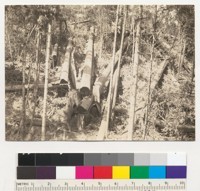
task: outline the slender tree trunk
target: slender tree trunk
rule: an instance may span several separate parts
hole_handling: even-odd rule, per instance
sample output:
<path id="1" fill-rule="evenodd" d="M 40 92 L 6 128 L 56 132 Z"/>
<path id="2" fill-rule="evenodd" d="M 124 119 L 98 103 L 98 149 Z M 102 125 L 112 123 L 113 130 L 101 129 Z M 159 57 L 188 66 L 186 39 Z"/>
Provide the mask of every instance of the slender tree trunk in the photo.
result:
<path id="1" fill-rule="evenodd" d="M 148 83 L 147 98 L 147 104 L 145 114 L 145 121 L 144 123 L 145 127 L 143 133 L 143 138 L 145 141 L 146 134 L 148 123 L 148 119 L 149 111 L 151 100 L 151 89 L 152 73 L 152 69 L 154 57 L 153 55 L 154 53 L 154 45 L 155 47 L 154 36 L 153 39 L 151 50 L 151 56 L 150 60 L 149 75 Z"/>
<path id="2" fill-rule="evenodd" d="M 100 47 L 99 52 L 99 60 L 103 59 L 102 58 L 103 44 L 104 33 L 103 26 L 102 18 L 104 13 L 103 12 L 102 8 L 100 6 L 100 16 L 99 14 L 100 20 L 100 45 L 99 49 Z"/>
<path id="3" fill-rule="evenodd" d="M 22 87 L 23 85 L 22 92 L 22 117 L 20 127 L 22 130 L 22 139 L 24 140 L 26 132 L 26 103 L 25 105 L 26 100 L 26 96 L 25 83 L 25 76 L 26 60 L 26 52 L 24 52 L 23 62 L 22 69 Z"/>
<path id="4" fill-rule="evenodd" d="M 119 59 L 116 71 L 117 72 L 116 76 L 117 74 L 116 78 L 116 82 L 113 83 L 114 89 L 113 101 L 112 106 L 112 110 L 115 106 L 117 97 L 118 85 L 119 83 L 120 69 L 122 57 L 122 52 L 124 41 L 124 35 L 126 26 L 126 22 L 127 12 L 125 9 L 125 6 L 124 8 L 124 19 L 123 24 L 122 35 L 121 39 L 120 52 Z"/>
<path id="5" fill-rule="evenodd" d="M 7 33 L 7 37 L 9 45 L 9 50 L 12 63 L 14 61 L 13 58 L 12 50 L 10 36 L 8 32 Z"/>
<path id="6" fill-rule="evenodd" d="M 183 40 L 183 47 L 180 60 L 179 71 L 179 75 L 180 75 L 182 71 L 182 67 L 184 62 L 185 52 L 186 46 L 186 42 L 187 41 Z"/>
<path id="7" fill-rule="evenodd" d="M 39 58 L 40 48 L 40 41 L 41 35 L 39 29 L 37 35 L 36 50 L 36 74 L 34 87 L 33 100 L 34 103 L 32 112 L 30 124 L 30 128 L 32 127 L 35 113 L 37 98 L 38 88 L 39 82 L 40 66 Z"/>
<path id="8" fill-rule="evenodd" d="M 153 24 L 154 33 L 153 36 L 153 40 L 151 46 L 151 56 L 150 60 L 149 75 L 148 83 L 147 98 L 147 104 L 145 114 L 145 120 L 144 124 L 145 126 L 143 132 L 143 138 L 145 141 L 146 135 L 146 133 L 148 126 L 149 111 L 151 100 L 151 89 L 152 73 L 152 69 L 154 57 L 154 53 L 155 41 L 156 25 L 157 21 L 157 5 L 155 5 L 155 14 Z"/>
<path id="9" fill-rule="evenodd" d="M 107 106 L 108 108 L 107 113 L 105 130 L 106 135 L 106 137 L 108 132 L 110 121 L 111 107 L 113 95 L 113 75 L 114 71 L 115 59 L 116 46 L 117 34 L 117 26 L 119 18 L 119 4 L 117 7 L 116 15 L 115 28 L 115 32 L 113 46 L 112 65 L 111 63 L 110 83 L 109 92 L 109 93 L 107 101 L 108 105 Z"/>
<path id="10" fill-rule="evenodd" d="M 46 123 L 46 117 L 47 105 L 47 101 L 48 85 L 48 80 L 49 64 L 50 53 L 51 37 L 51 23 L 48 23 L 48 30 L 47 39 L 46 50 L 45 67 L 45 84 L 44 93 L 43 108 L 42 123 L 42 127 L 41 140 L 44 141 L 45 139 Z"/>
<path id="11" fill-rule="evenodd" d="M 137 89 L 138 73 L 139 55 L 140 37 L 140 26 L 141 22 L 140 20 L 142 17 L 142 6 L 140 6 L 140 18 L 137 24 L 136 34 L 135 51 L 132 55 L 133 71 L 132 70 L 134 79 L 133 82 L 133 86 L 131 94 L 131 99 L 130 101 L 131 105 L 130 110 L 130 114 L 128 134 L 128 140 L 132 140 L 133 133 L 135 128 L 135 115 L 136 105 Z"/>
<path id="12" fill-rule="evenodd" d="M 193 59 L 192 68 L 191 81 L 192 83 L 194 81 L 195 73 L 195 61 Z"/>
<path id="13" fill-rule="evenodd" d="M 33 66 L 32 65 L 34 64 L 30 63 L 29 68 L 28 74 L 27 85 L 26 92 L 26 96 L 25 101 L 26 99 L 25 104 L 27 107 L 28 105 L 29 101 L 28 103 L 29 97 L 30 86 L 31 76 L 32 68 Z M 27 60 L 26 63 L 28 62 Z"/>
<path id="14" fill-rule="evenodd" d="M 101 34 L 100 39 L 100 45 L 99 56 L 99 60 L 103 59 L 102 58 L 103 46 L 103 39 L 104 37 L 102 27 L 101 25 L 101 32 L 100 36 Z"/>
<path id="15" fill-rule="evenodd" d="M 5 14 L 5 25 L 6 25 L 5 29 L 5 33 L 7 38 L 9 50 L 10 57 L 12 62 L 14 62 L 12 51 L 12 49 L 10 37 L 10 33 L 7 25 L 8 25 L 7 11 Z"/>
<path id="16" fill-rule="evenodd" d="M 135 18 L 136 17 L 132 16 L 132 26 L 131 24 L 132 28 L 131 26 L 132 30 L 133 35 L 132 33 L 133 36 L 132 37 L 133 44 L 132 45 L 132 52 L 134 56 L 135 48 Z M 134 59 L 134 58 L 135 57 L 131 58 Z"/>

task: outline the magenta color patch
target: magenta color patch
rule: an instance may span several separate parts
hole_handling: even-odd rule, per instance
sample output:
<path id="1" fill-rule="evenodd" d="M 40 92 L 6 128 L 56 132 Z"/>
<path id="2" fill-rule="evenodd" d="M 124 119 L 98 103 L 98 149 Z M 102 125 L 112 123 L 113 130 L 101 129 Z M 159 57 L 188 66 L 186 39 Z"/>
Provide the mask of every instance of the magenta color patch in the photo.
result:
<path id="1" fill-rule="evenodd" d="M 77 166 L 76 169 L 76 179 L 93 179 L 93 166 Z"/>

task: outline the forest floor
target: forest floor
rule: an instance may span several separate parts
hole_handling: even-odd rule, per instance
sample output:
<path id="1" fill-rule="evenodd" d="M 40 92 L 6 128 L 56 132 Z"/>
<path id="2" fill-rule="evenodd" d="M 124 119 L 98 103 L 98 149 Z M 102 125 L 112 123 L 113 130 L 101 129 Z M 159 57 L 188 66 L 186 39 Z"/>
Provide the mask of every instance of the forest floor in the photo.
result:
<path id="1" fill-rule="evenodd" d="M 85 125 L 85 127 L 81 130 L 76 127 L 73 127 L 73 121 L 72 124 L 72 129 L 70 133 L 67 128 L 62 126 L 64 125 L 61 122 L 65 120 L 65 114 L 66 106 L 69 101 L 69 96 L 62 97 L 58 97 L 56 90 L 50 90 L 48 96 L 47 111 L 48 125 L 46 129 L 46 141 L 96 141 L 97 136 L 101 121 L 101 117 L 93 117 L 89 116 L 90 123 Z M 25 137 L 22 140 L 22 134 L 20 130 L 20 124 L 22 113 L 22 99 L 21 92 L 13 92 L 15 93 L 7 92 L 6 95 L 6 140 L 13 141 L 25 140 L 26 141 L 37 141 L 41 140 L 41 126 L 35 125 L 37 126 L 30 127 L 30 120 L 33 104 L 28 98 L 27 104 L 26 115 L 29 119 L 27 123 Z M 129 115 L 128 117 L 130 101 L 129 100 L 130 95 L 129 91 L 131 86 L 130 81 L 131 74 L 130 73 L 130 65 L 125 63 L 122 67 L 121 72 L 120 82 L 119 89 L 119 95 L 116 106 L 115 110 L 115 114 L 114 127 L 109 133 L 105 141 L 109 141 L 118 140 L 123 141 L 127 140 L 128 130 L 128 125 Z M 159 141 L 173 141 L 177 140 L 176 136 L 169 136 L 164 134 L 157 131 L 153 125 L 149 125 L 147 133 L 145 140 L 152 141 L 156 140 Z M 43 103 L 42 90 L 40 90 L 35 114 L 38 118 L 41 123 Z M 143 130 L 138 126 L 135 130 L 133 137 L 133 141 L 143 141 Z M 144 93 L 141 88 L 139 88 L 138 97 L 140 98 Z M 106 65 L 111 61 L 107 58 L 101 61 Z M 72 120 L 76 123 L 78 117 L 75 115 Z M 99 73 L 101 73 L 101 70 L 106 66 L 99 66 Z M 31 99 L 32 93 L 30 90 L 29 95 Z M 104 98 L 103 102 L 107 101 Z"/>

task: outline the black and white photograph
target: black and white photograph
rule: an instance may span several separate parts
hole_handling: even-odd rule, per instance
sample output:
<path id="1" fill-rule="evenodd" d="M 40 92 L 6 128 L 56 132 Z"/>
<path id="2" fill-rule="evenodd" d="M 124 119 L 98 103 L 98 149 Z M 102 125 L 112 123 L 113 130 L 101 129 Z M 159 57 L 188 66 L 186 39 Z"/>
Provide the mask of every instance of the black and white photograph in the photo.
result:
<path id="1" fill-rule="evenodd" d="M 5 136 L 7 141 L 195 141 L 195 5 L 5 5 L 5 12 L 5 107 Z"/>

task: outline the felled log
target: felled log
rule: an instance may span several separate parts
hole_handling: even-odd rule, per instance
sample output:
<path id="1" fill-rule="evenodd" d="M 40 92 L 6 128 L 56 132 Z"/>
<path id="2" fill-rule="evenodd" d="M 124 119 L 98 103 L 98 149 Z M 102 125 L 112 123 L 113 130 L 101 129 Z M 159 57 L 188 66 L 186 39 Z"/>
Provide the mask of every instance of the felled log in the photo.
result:
<path id="1" fill-rule="evenodd" d="M 75 90 L 77 87 L 76 80 L 77 82 L 76 75 L 76 69 L 74 60 L 72 57 L 70 67 L 70 72 L 69 79 L 71 83 L 71 85 Z M 73 56 L 73 53 L 72 54 Z"/>
<path id="2" fill-rule="evenodd" d="M 69 44 L 66 51 L 64 61 L 62 65 L 60 79 L 60 83 L 65 83 L 69 84 L 69 78 L 70 70 L 71 58 L 72 48 L 73 50 L 72 40 L 69 40 Z"/>
<path id="3" fill-rule="evenodd" d="M 103 92 L 105 85 L 106 87 L 106 83 L 109 79 L 109 76 L 111 71 L 111 67 L 110 66 L 112 65 L 108 65 L 104 71 L 103 72 L 101 76 L 97 78 L 94 84 L 93 88 L 93 92 L 94 98 L 96 102 L 100 103 L 100 97 Z M 114 68 L 117 64 L 119 59 L 119 50 L 116 54 L 115 59 L 115 64 Z"/>
<path id="4" fill-rule="evenodd" d="M 85 97 L 81 100 L 81 101 L 77 109 L 77 112 L 80 114 L 84 114 L 89 112 L 89 110 L 93 103 L 94 97 L 92 96 L 89 97 L 89 96 Z"/>
<path id="5" fill-rule="evenodd" d="M 152 93 L 156 87 L 157 87 L 158 83 L 163 75 L 163 73 L 168 65 L 168 59 L 167 58 L 160 64 L 162 65 L 161 70 L 157 73 L 157 77 L 156 75 L 153 82 L 152 80 L 151 87 L 151 92 L 149 93 Z"/>
<path id="6" fill-rule="evenodd" d="M 41 127 L 42 125 L 42 119 L 40 118 L 35 118 L 33 121 L 32 126 Z M 26 119 L 26 126 L 29 127 L 31 122 L 31 120 L 30 119 Z M 46 124 L 46 126 L 49 126 L 50 123 L 47 119 Z"/>
<path id="7" fill-rule="evenodd" d="M 165 53 L 170 54 L 169 56 L 173 55 L 171 56 L 177 57 L 178 53 L 177 50 L 173 49 L 164 39 L 159 39 L 156 35 L 156 40 L 157 40 L 160 46 L 165 52 Z M 192 65 L 192 63 L 188 61 L 186 57 L 184 57 L 183 60 L 183 65 L 185 62 L 184 68 L 185 66 L 186 71 L 189 72 L 190 70 L 191 69 L 187 66 L 189 65 L 187 64 Z"/>
<path id="8" fill-rule="evenodd" d="M 5 90 L 7 92 L 14 92 L 21 91 L 23 87 L 23 85 L 6 85 Z M 53 84 L 48 84 L 48 89 L 57 89 L 57 88 L 65 86 L 66 85 L 59 84 L 51 85 Z M 33 90 L 35 86 L 35 84 L 28 84 L 30 85 L 25 85 L 25 89 L 29 88 L 29 90 Z M 38 89 L 44 89 L 44 84 L 38 84 Z"/>
<path id="9" fill-rule="evenodd" d="M 99 128 L 98 134 L 96 140 L 100 141 L 103 140 L 104 140 L 106 133 L 107 135 L 106 128 L 105 129 L 107 122 L 107 118 L 108 106 L 108 102 L 106 102 L 106 105 L 104 110 L 103 115 L 101 122 L 101 124 Z"/>
<path id="10" fill-rule="evenodd" d="M 80 87 L 80 93 L 84 95 L 85 96 L 87 96 L 91 94 L 92 84 L 93 84 L 92 79 L 94 70 L 93 72 L 93 70 L 94 46 L 94 28 L 92 28 L 87 45 L 86 57 L 85 59 L 84 66 L 82 71 L 82 75 Z"/>

